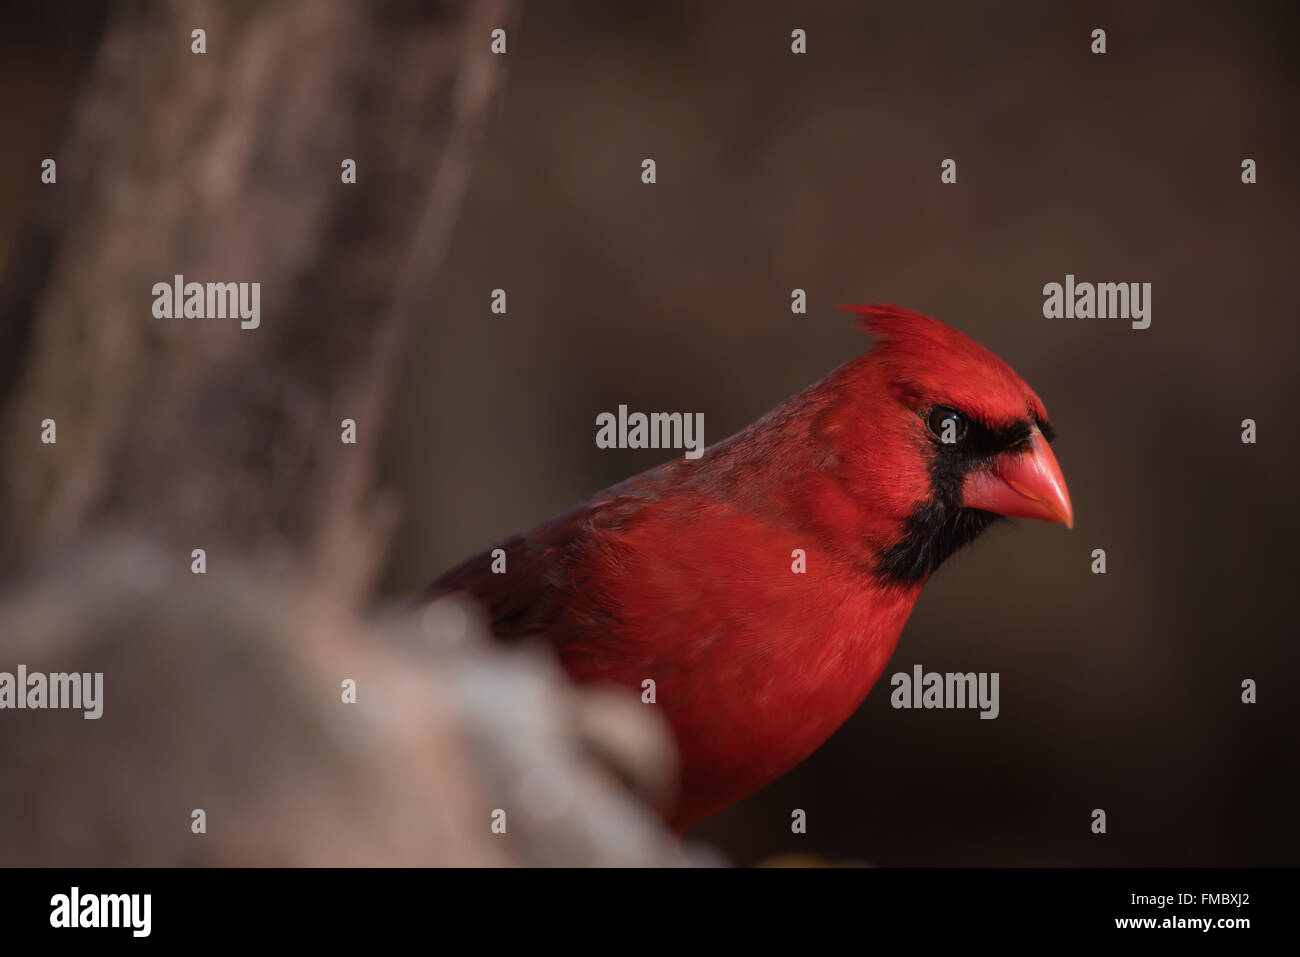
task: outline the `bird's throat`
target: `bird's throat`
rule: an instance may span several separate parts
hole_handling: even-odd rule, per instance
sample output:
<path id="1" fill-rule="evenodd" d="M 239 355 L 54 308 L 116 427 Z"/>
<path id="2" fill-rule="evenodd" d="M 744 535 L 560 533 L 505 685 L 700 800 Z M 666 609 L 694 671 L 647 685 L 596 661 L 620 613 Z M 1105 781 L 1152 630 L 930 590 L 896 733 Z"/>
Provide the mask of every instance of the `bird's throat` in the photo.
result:
<path id="1" fill-rule="evenodd" d="M 883 552 L 873 572 L 883 582 L 902 585 L 914 585 L 922 583 L 955 551 L 974 540 L 990 525 L 1001 517 L 991 512 L 951 505 L 941 502 L 929 502 L 919 508 L 908 518 L 903 538 Z"/>

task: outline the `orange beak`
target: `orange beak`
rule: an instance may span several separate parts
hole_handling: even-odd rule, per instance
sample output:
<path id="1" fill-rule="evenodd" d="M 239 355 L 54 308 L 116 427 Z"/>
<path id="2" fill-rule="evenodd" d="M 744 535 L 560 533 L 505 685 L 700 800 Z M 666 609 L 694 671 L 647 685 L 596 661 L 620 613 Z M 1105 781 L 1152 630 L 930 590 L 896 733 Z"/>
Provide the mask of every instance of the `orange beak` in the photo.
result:
<path id="1" fill-rule="evenodd" d="M 1026 444 L 996 457 L 988 468 L 968 474 L 963 485 L 962 505 L 1012 517 L 1030 518 L 1062 523 L 1071 529 L 1073 525 L 1073 510 L 1063 474 L 1050 446 L 1039 430 L 1035 429 Z"/>

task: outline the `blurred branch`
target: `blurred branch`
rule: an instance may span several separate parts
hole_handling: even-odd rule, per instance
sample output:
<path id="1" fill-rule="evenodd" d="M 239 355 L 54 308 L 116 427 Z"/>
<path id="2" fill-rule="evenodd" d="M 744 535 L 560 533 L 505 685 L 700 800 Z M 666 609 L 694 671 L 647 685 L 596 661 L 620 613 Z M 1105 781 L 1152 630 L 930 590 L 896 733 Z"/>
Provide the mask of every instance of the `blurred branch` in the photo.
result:
<path id="1" fill-rule="evenodd" d="M 0 599 L 0 668 L 104 674 L 104 717 L 87 722 L 78 711 L 6 711 L 0 721 L 0 864 L 663 864 L 681 854 L 640 796 L 661 801 L 674 778 L 668 733 L 633 700 L 573 689 L 541 652 L 508 653 L 487 643 L 465 610 L 439 602 L 423 620 L 369 625 L 359 619 L 391 521 L 375 503 L 371 480 L 387 400 L 411 325 L 432 318 L 424 302 L 446 251 L 500 76 L 488 37 L 511 13 L 504 1 L 424 3 L 324 1 L 131 3 L 114 12 L 79 97 L 38 230 L 50 255 L 37 283 L 21 274 L 0 319 L 29 329 L 4 418 L 5 496 L 0 512 L 12 585 Z M 261 327 L 245 330 L 235 321 L 154 319 L 152 286 L 179 273 L 188 281 L 261 283 Z M 207 835 L 190 833 L 193 808 L 210 815 Z M 191 548 L 207 550 L 207 572 L 191 574 Z M 341 443 L 341 419 L 356 420 L 358 444 Z M 57 421 L 57 444 L 40 443 L 44 418 Z M 190 31 L 206 30 L 207 53 L 190 52 Z M 357 184 L 340 182 L 343 160 L 356 160 Z M 357 681 L 357 703 L 341 701 L 343 679 Z M 506 834 L 491 831 L 494 810 L 507 812 Z"/>
<path id="2" fill-rule="evenodd" d="M 656 817 L 621 782 L 631 776 L 657 791 L 673 778 L 672 747 L 667 730 L 646 720 L 638 703 L 572 688 L 554 662 L 531 652 L 508 652 L 490 641 L 470 610 L 440 602 L 420 624 L 387 622 L 382 631 L 354 620 L 345 607 L 318 592 L 304 593 L 285 581 L 237 569 L 197 577 L 178 571 L 170 554 L 133 541 L 93 542 L 0 599 L 0 641 L 7 670 L 17 661 L 38 672 L 102 672 L 103 717 L 85 721 L 80 711 L 6 710 L 0 720 L 0 866 L 349 865 L 659 865 L 681 863 L 680 854 Z M 585 744 L 593 726 L 626 743 L 618 769 L 593 760 Z M 341 701 L 342 679 L 356 681 L 356 704 Z M 206 833 L 191 832 L 193 810 L 205 811 Z M 504 834 L 491 829 L 496 811 L 504 811 Z"/>
<path id="3" fill-rule="evenodd" d="M 487 34 L 510 13 L 502 2 L 419 4 L 321 1 L 308 3 L 151 3 L 124 5 L 112 18 L 72 119 L 44 223 L 53 249 L 44 287 L 27 302 L 34 314 L 0 318 L 32 324 L 33 335 L 6 421 L 4 533 L 18 557 L 54 546 L 95 521 L 126 522 L 187 547 L 221 539 L 241 548 L 282 551 L 360 597 L 368 583 L 379 534 L 366 498 L 383 409 L 408 327 L 426 316 L 425 295 L 443 257 L 499 76 Z M 199 282 L 259 281 L 264 315 L 260 329 L 240 330 L 235 322 L 153 319 L 151 287 L 178 274 Z M 39 445 L 40 421 L 48 416 L 58 423 L 58 445 Z M 357 420 L 359 445 L 340 443 L 341 419 Z M 207 53 L 189 51 L 193 28 L 206 29 Z M 357 184 L 339 181 L 344 158 L 357 161 Z"/>

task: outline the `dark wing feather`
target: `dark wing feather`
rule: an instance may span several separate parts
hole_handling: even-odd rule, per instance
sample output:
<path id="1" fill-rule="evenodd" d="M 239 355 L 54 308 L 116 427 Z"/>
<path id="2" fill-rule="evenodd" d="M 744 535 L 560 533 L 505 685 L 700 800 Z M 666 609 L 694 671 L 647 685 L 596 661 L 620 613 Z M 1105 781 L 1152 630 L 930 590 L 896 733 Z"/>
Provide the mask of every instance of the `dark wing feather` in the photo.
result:
<path id="1" fill-rule="evenodd" d="M 609 562 L 617 550 L 619 531 L 634 520 L 650 499 L 640 494 L 619 494 L 581 504 L 529 530 L 499 541 L 461 563 L 435 580 L 421 597 L 421 604 L 458 592 L 470 595 L 486 607 L 495 636 L 509 641 L 544 635 L 564 617 L 565 611 L 581 597 L 589 610 L 595 603 L 587 591 L 595 564 Z M 492 573 L 492 551 L 503 548 L 506 558 L 506 573 Z M 561 644 L 566 636 L 552 635 L 552 639 Z"/>

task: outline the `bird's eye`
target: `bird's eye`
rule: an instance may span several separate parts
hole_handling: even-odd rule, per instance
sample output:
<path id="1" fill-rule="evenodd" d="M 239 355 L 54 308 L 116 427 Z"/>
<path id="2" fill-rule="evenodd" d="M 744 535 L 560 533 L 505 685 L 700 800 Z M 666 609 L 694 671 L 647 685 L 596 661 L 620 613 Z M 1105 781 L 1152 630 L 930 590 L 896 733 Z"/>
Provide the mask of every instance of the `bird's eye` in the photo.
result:
<path id="1" fill-rule="evenodd" d="M 927 424 L 931 432 L 944 444 L 950 445 L 962 440 L 967 430 L 967 420 L 961 413 L 949 407 L 941 406 L 935 406 L 928 411 L 926 418 Z"/>

